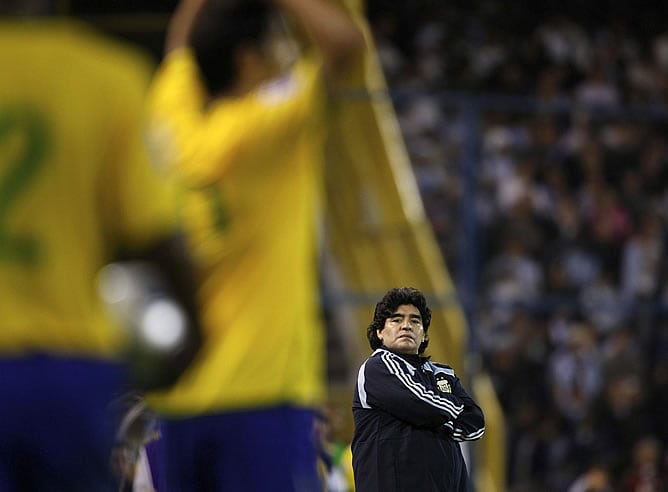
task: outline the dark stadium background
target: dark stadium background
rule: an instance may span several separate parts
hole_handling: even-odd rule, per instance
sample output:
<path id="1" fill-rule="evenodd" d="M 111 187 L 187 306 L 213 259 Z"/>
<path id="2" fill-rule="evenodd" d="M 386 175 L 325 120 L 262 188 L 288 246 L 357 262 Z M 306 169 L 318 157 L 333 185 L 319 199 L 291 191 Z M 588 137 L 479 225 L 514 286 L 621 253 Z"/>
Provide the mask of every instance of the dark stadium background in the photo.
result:
<path id="1" fill-rule="evenodd" d="M 659 32 L 664 28 L 668 8 L 660 2 L 648 2 L 640 4 L 621 0 L 597 1 L 559 0 L 547 0 L 536 2 L 506 2 L 492 1 L 472 2 L 468 0 L 370 0 L 366 3 L 368 17 L 372 23 L 381 16 L 391 15 L 397 23 L 397 43 L 408 40 L 418 27 L 414 22 L 417 13 L 426 9 L 452 10 L 479 14 L 490 17 L 502 29 L 517 32 L 527 31 L 534 27 L 537 21 L 557 13 L 577 20 L 584 27 L 594 27 L 612 20 L 623 20 L 626 27 L 633 31 L 646 34 Z M 176 0 L 59 0 L 61 12 L 89 19 L 107 31 L 142 45 L 156 55 L 160 54 L 165 22 L 176 4 Z"/>

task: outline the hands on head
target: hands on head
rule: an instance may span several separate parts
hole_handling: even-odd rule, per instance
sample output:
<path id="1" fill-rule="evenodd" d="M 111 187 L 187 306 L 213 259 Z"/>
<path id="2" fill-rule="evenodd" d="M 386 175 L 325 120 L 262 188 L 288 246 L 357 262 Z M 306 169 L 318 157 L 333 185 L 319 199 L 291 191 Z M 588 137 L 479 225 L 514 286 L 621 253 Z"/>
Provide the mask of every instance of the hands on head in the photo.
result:
<path id="1" fill-rule="evenodd" d="M 347 74 L 353 62 L 360 56 L 364 49 L 364 37 L 358 24 L 343 7 L 329 0 L 264 0 L 275 6 L 295 20 L 298 27 L 304 31 L 312 43 L 320 52 L 322 56 L 325 75 L 332 81 Z M 234 0 L 181 0 L 176 9 L 169 23 L 166 42 L 166 52 L 187 46 L 198 15 L 208 1 L 226 2 L 233 5 Z"/>

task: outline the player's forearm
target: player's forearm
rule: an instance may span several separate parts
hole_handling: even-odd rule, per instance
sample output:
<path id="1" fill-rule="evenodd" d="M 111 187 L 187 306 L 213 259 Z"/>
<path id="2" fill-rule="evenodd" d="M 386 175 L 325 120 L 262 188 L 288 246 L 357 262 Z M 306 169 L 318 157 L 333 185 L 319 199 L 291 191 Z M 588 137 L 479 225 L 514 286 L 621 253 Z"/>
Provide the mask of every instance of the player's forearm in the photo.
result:
<path id="1" fill-rule="evenodd" d="M 325 67 L 329 74 L 335 77 L 345 74 L 354 61 L 362 54 L 364 47 L 364 38 L 362 32 L 354 19 L 342 8 L 327 0 L 272 0 L 274 4 L 296 19 L 299 25 L 309 37 L 314 45 L 319 49 L 323 56 Z"/>
<path id="2" fill-rule="evenodd" d="M 168 53 L 174 50 L 187 46 L 194 22 L 205 1 L 206 0 L 181 0 L 173 14 L 168 24 L 165 44 L 165 52 Z"/>

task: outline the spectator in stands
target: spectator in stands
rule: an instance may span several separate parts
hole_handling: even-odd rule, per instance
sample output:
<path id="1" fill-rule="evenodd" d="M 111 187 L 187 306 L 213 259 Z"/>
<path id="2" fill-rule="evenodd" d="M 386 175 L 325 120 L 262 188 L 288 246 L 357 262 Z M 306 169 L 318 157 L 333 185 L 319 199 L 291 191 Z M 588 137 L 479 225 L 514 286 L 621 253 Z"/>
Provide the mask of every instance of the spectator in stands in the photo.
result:
<path id="1" fill-rule="evenodd" d="M 549 367 L 550 383 L 554 393 L 554 400 L 559 410 L 564 417 L 573 422 L 580 420 L 587 412 L 593 400 L 598 396 L 602 381 L 602 375 L 601 360 L 595 332 L 592 326 L 585 322 L 570 324 L 567 344 L 557 348 L 550 357 Z"/>
<path id="2" fill-rule="evenodd" d="M 613 488 L 612 487 L 610 473 L 604 465 L 599 464 L 595 464 L 584 471 L 568 488 L 568 492 L 612 492 Z"/>
<path id="3" fill-rule="evenodd" d="M 622 492 L 639 492 L 648 491 L 652 492 L 665 490 L 668 485 L 668 479 L 662 466 L 662 445 L 659 440 L 651 436 L 645 436 L 637 441 L 633 446 L 632 455 L 632 464 L 624 474 L 619 490 Z"/>
<path id="4" fill-rule="evenodd" d="M 342 435 L 341 426 L 344 419 L 342 409 L 332 404 L 322 406 L 315 421 L 315 433 L 319 454 L 319 467 L 323 480 L 325 492 L 350 492 L 354 490 L 354 480 L 353 476 L 351 448 L 348 438 Z"/>

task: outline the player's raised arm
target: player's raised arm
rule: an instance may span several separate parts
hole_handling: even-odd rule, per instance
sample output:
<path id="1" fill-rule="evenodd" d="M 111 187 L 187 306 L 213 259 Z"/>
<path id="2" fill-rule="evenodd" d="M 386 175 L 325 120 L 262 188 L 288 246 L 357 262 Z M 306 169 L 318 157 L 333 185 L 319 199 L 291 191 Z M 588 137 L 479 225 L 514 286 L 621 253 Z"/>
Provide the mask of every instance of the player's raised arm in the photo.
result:
<path id="1" fill-rule="evenodd" d="M 196 19 L 206 0 L 181 0 L 170 19 L 167 30 L 165 45 L 165 54 L 180 48 L 186 47 Z"/>
<path id="2" fill-rule="evenodd" d="M 322 54 L 325 74 L 331 82 L 336 82 L 338 78 L 346 76 L 354 61 L 363 54 L 364 44 L 364 38 L 361 30 L 352 17 L 342 8 L 327 0 L 270 0 L 277 6 L 290 15 L 294 17 L 298 25 Z"/>

